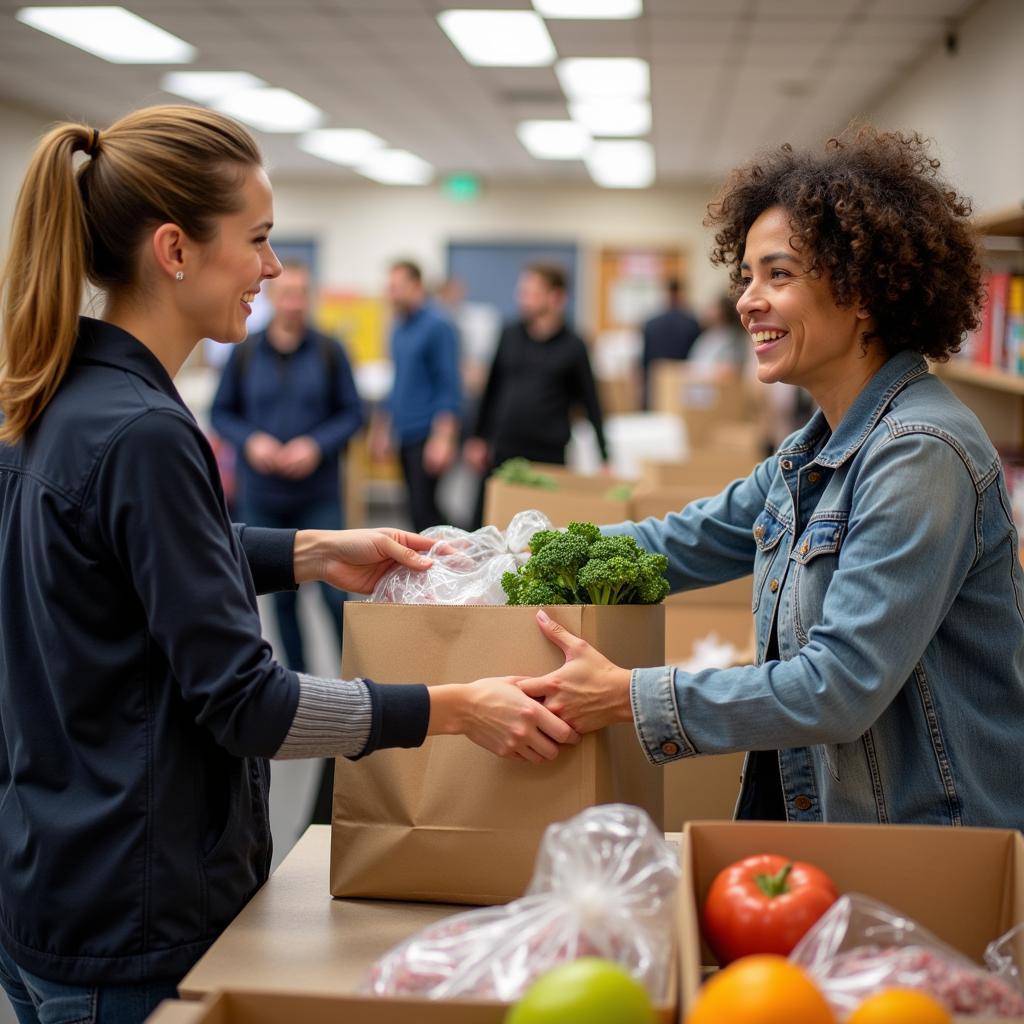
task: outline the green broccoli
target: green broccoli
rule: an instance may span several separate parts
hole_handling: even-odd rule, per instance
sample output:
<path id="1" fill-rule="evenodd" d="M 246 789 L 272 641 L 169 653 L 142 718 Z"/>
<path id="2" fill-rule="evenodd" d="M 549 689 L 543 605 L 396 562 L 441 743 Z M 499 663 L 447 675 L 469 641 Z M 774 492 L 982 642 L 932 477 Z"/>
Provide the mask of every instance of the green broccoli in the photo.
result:
<path id="1" fill-rule="evenodd" d="M 547 490 L 558 490 L 558 484 L 555 478 L 548 474 L 536 471 L 528 460 L 520 457 L 505 460 L 496 470 L 494 476 L 498 479 L 513 485 L 530 487 Z"/>
<path id="2" fill-rule="evenodd" d="M 514 573 L 510 572 L 503 575 L 502 584 L 511 604 L 659 604 L 669 592 L 669 586 L 663 575 L 668 564 L 665 556 L 646 553 L 631 537 L 603 537 L 594 524 L 573 522 L 565 531 L 538 531 L 530 541 L 531 558 Z"/>
<path id="3" fill-rule="evenodd" d="M 507 571 L 503 574 L 502 581 L 503 588 L 508 596 L 508 605 L 552 605 L 572 603 L 563 592 L 557 590 L 538 580 L 531 579 L 516 572 Z"/>
<path id="4" fill-rule="evenodd" d="M 578 575 L 578 582 L 593 604 L 658 604 L 668 595 L 669 585 L 663 575 L 668 565 L 666 556 L 651 554 L 643 550 L 631 536 L 603 537 L 591 546 L 588 561 Z"/>

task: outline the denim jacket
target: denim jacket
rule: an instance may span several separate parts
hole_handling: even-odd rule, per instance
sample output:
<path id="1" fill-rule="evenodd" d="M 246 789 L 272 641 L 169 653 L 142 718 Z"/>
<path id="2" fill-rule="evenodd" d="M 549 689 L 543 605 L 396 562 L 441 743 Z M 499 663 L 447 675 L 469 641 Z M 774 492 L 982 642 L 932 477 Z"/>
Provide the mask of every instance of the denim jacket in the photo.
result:
<path id="1" fill-rule="evenodd" d="M 999 458 L 979 422 L 914 353 L 899 353 L 878 370 L 833 433 L 820 412 L 747 477 L 662 519 L 609 527 L 606 532 L 632 534 L 642 546 L 668 555 L 672 590 L 687 590 L 753 574 L 756 665 L 691 673 L 666 667 L 633 670 L 632 697 L 637 733 L 649 759 L 657 764 L 699 754 L 777 749 L 787 819 L 1023 827 L 1024 811 L 1024 577 Z M 778 659 L 766 660 L 773 628 L 777 631 Z"/>

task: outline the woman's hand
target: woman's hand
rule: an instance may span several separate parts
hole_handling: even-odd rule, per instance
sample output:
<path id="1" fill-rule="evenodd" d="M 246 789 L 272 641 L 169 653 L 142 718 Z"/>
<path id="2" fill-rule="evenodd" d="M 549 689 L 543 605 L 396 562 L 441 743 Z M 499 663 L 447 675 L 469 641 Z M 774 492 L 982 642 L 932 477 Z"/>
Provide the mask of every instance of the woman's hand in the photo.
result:
<path id="1" fill-rule="evenodd" d="M 537 701 L 527 697 L 516 685 L 517 677 L 487 677 L 468 684 L 430 686 L 431 707 L 428 734 L 464 734 L 475 743 L 498 756 L 527 760 L 536 763 L 554 759 L 559 751 L 559 744 L 574 744 L 579 742 L 579 735 Z"/>
<path id="2" fill-rule="evenodd" d="M 537 615 L 538 624 L 543 634 L 564 652 L 565 662 L 561 668 L 541 677 L 519 680 L 517 685 L 528 696 L 543 700 L 546 708 L 572 727 L 580 735 L 617 722 L 632 722 L 633 716 L 630 695 L 631 672 L 614 664 L 588 643 L 556 623 L 542 610 Z"/>
<path id="3" fill-rule="evenodd" d="M 422 553 L 429 550 L 434 542 L 417 534 L 390 528 L 332 531 L 308 530 L 296 533 L 294 560 L 296 583 L 321 580 L 339 589 L 355 593 L 370 594 L 381 577 L 398 564 L 420 571 L 429 567 L 433 562 Z"/>

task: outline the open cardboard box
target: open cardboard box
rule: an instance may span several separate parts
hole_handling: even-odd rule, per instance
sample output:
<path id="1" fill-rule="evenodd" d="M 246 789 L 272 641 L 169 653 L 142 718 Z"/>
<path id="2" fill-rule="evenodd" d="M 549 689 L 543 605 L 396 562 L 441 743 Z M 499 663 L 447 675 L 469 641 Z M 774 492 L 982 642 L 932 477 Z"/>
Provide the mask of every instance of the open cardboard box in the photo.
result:
<path id="1" fill-rule="evenodd" d="M 861 893 L 894 907 L 979 964 L 987 944 L 1024 920 L 1024 837 L 1012 830 L 920 826 L 700 821 L 686 824 L 682 844 L 682 888 L 679 903 L 679 931 L 681 1006 L 685 1014 L 693 1005 L 705 971 L 715 967 L 715 959 L 700 937 L 699 915 L 712 880 L 722 868 L 755 853 L 775 853 L 815 864 L 831 876 L 840 893 Z M 980 1024 L 982 1018 L 962 1018 Z"/>
<path id="2" fill-rule="evenodd" d="M 244 991 L 225 991 L 212 996 L 200 1003 L 167 1001 L 148 1019 L 148 1024 L 312 1024 L 502 1024 L 509 1008 L 508 1003 L 386 998 L 364 996 L 332 996 Z M 675 992 L 654 1008 L 657 1024 L 674 1024 L 677 1020 Z"/>
<path id="3" fill-rule="evenodd" d="M 631 483 L 610 476 L 573 473 L 565 468 L 534 463 L 535 470 L 553 478 L 558 486 L 555 490 L 511 484 L 492 476 L 485 485 L 484 523 L 505 529 L 515 514 L 528 509 L 536 509 L 548 516 L 555 528 L 562 528 L 572 521 L 583 521 L 604 524 L 621 522 L 631 518 L 631 503 L 629 498 L 609 497 L 610 492 L 621 485 Z"/>

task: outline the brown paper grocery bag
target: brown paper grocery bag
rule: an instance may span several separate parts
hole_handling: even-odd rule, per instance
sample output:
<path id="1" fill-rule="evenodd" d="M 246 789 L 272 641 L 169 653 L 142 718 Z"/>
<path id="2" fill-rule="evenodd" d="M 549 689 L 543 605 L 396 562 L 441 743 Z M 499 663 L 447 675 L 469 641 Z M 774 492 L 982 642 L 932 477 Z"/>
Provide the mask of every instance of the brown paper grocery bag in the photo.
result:
<path id="1" fill-rule="evenodd" d="M 497 758 L 462 737 L 431 737 L 417 750 L 383 750 L 357 762 L 336 761 L 330 887 L 335 896 L 484 904 L 500 903 L 521 896 L 529 881 L 541 837 L 547 824 L 567 819 L 590 805 L 620 801 L 643 806 L 663 828 L 662 773 L 647 761 L 630 724 L 587 735 L 577 747 L 564 747 L 555 761 L 539 765 Z M 542 675 L 563 663 L 562 654 L 542 636 L 535 622 L 536 608 L 353 603 L 346 604 L 342 676 L 348 678 L 363 676 L 380 683 L 465 683 L 488 675 Z M 664 662 L 664 606 L 563 606 L 548 609 L 552 617 L 624 668 L 654 666 Z"/>

